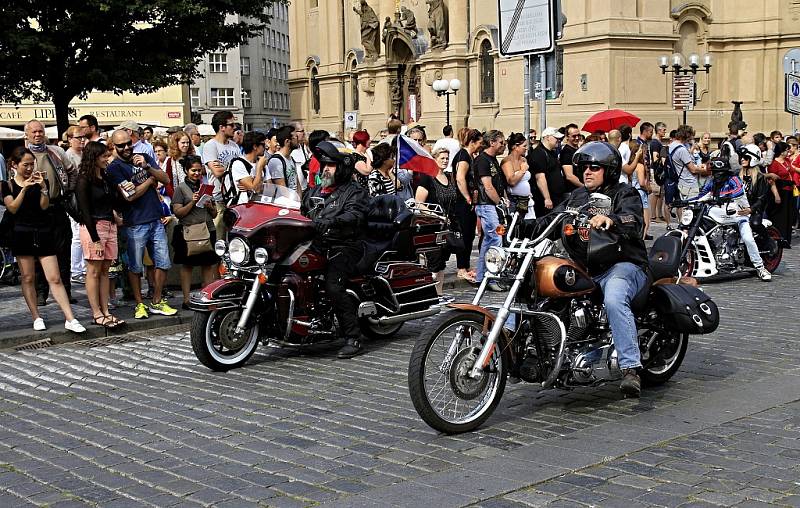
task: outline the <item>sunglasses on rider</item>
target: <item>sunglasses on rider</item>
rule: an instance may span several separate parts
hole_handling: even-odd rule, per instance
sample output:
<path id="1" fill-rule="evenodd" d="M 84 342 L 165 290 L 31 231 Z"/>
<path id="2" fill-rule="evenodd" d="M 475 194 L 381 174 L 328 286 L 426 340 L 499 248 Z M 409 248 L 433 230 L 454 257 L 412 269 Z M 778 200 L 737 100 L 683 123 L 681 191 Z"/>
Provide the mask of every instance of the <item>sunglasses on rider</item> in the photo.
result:
<path id="1" fill-rule="evenodd" d="M 588 165 L 584 166 L 584 171 L 589 170 L 593 172 L 597 172 L 602 170 L 605 168 L 604 167 L 597 165 Z"/>

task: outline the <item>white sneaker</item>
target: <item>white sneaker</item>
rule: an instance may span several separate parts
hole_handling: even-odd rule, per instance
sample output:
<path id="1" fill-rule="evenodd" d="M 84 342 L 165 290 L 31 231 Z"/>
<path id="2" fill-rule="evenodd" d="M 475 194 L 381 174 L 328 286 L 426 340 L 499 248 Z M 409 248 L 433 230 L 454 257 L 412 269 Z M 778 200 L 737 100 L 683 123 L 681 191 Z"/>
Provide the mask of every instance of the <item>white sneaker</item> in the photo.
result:
<path id="1" fill-rule="evenodd" d="M 76 319 L 71 320 L 73 321 L 65 321 L 65 329 L 77 333 L 82 333 L 86 331 L 85 327 Z"/>
<path id="2" fill-rule="evenodd" d="M 46 326 L 44 321 L 41 317 L 36 319 L 35 319 L 33 323 L 33 329 L 36 331 L 42 331 L 46 330 Z"/>
<path id="3" fill-rule="evenodd" d="M 758 277 L 763 281 L 770 281 L 772 277 L 770 272 L 764 267 L 762 266 L 757 269 L 758 271 Z"/>

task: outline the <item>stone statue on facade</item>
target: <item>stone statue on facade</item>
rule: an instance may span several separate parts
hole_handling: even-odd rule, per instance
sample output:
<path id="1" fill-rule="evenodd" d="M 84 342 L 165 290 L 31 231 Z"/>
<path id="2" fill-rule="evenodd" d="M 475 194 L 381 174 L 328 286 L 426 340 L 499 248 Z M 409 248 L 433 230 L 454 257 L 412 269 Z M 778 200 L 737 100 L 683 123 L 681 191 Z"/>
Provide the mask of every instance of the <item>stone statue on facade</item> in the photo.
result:
<path id="1" fill-rule="evenodd" d="M 431 38 L 431 47 L 443 46 L 447 44 L 448 40 L 447 31 L 447 12 L 444 4 L 444 0 L 426 0 L 428 7 L 429 23 L 428 28 Z"/>
<path id="2" fill-rule="evenodd" d="M 366 60 L 374 60 L 378 58 L 380 54 L 380 41 L 381 37 L 379 20 L 374 10 L 368 4 L 366 0 L 360 0 L 360 4 L 352 9 L 361 17 L 361 40 L 365 53 Z"/>
<path id="3" fill-rule="evenodd" d="M 390 95 L 390 99 L 392 106 L 393 111 L 399 114 L 403 103 L 403 97 L 400 80 L 395 78 L 389 80 Z"/>
<path id="4" fill-rule="evenodd" d="M 401 7 L 400 24 L 404 30 L 406 30 L 412 38 L 417 38 L 417 24 L 416 19 L 414 13 L 405 6 Z"/>
<path id="5" fill-rule="evenodd" d="M 381 39 L 384 44 L 387 43 L 389 33 L 393 27 L 393 24 L 390 17 L 388 15 L 385 19 L 383 26 L 382 35 Z"/>
<path id="6" fill-rule="evenodd" d="M 739 131 L 746 129 L 747 125 L 743 120 L 743 114 L 741 108 L 742 101 L 731 101 L 734 107 L 733 111 L 731 115 L 731 121 L 728 125 L 729 129 L 729 132 L 733 132 L 734 130 Z"/>

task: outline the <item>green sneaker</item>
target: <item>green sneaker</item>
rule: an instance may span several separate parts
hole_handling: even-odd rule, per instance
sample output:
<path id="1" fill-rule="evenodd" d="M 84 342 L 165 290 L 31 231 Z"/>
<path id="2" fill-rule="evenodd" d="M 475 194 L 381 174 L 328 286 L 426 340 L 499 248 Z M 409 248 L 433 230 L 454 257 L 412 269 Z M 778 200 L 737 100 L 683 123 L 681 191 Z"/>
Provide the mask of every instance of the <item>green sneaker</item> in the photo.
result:
<path id="1" fill-rule="evenodd" d="M 136 305 L 134 314 L 134 318 L 137 319 L 145 319 L 149 318 L 149 314 L 148 313 L 147 308 L 144 303 L 140 303 Z"/>
<path id="2" fill-rule="evenodd" d="M 175 315 L 178 311 L 168 305 L 166 301 L 162 299 L 159 303 L 151 303 L 149 306 L 149 311 L 154 314 L 169 316 Z"/>

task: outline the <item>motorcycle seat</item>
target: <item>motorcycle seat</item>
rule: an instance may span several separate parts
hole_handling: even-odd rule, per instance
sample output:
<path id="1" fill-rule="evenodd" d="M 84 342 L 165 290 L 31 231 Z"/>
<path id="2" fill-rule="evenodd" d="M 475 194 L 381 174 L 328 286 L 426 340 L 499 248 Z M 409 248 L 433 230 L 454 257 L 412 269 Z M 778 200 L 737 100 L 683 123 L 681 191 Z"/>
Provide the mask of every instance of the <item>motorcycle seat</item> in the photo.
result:
<path id="1" fill-rule="evenodd" d="M 676 236 L 668 235 L 660 237 L 655 241 L 648 254 L 648 260 L 653 280 L 658 280 L 668 278 L 676 277 L 679 265 L 682 248 L 681 240 Z"/>

